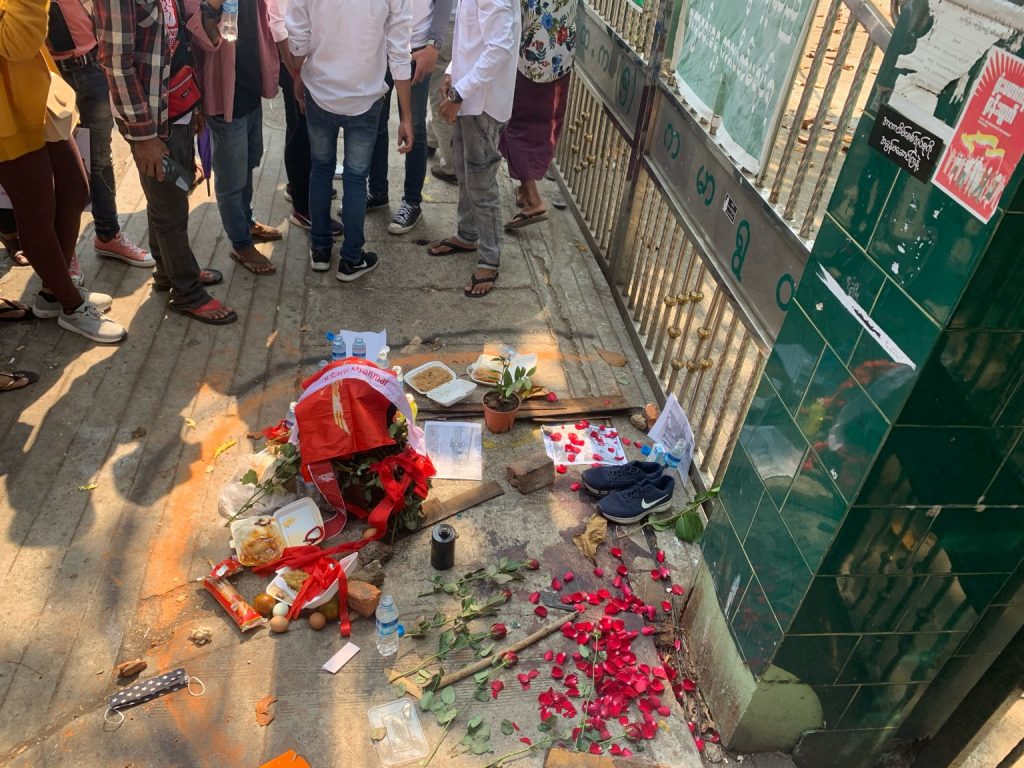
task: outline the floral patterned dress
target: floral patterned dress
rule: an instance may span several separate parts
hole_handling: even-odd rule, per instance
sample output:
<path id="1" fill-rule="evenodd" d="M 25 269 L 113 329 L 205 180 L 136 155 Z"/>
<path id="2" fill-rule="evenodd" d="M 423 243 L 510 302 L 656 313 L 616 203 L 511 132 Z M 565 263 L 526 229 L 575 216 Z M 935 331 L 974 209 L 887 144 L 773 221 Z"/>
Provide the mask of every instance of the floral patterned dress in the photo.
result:
<path id="1" fill-rule="evenodd" d="M 570 73 L 573 63 L 575 44 L 575 23 L 577 0 L 521 0 L 523 19 L 523 25 L 518 70 L 523 76 L 536 83 L 546 83 L 555 81 Z"/>

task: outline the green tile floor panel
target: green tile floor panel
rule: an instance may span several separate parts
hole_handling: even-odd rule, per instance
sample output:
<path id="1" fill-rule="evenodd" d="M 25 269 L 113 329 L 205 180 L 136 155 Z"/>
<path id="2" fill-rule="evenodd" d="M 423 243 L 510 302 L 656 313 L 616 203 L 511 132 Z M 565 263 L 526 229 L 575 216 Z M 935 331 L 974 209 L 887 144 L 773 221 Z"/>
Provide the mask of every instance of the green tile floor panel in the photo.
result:
<path id="1" fill-rule="evenodd" d="M 1020 436 L 1020 430 L 1011 428 L 923 427 L 895 426 L 891 431 L 875 462 L 856 503 L 864 505 L 971 505 L 983 502 L 997 504 L 1002 503 L 986 493 L 1005 457 Z M 1011 494 L 1014 481 L 1020 482 L 1020 477 L 1006 477 L 1004 485 L 997 489 L 997 495 Z"/>
<path id="2" fill-rule="evenodd" d="M 765 491 L 764 486 L 757 472 L 754 468 L 742 445 L 736 445 L 720 487 L 717 503 L 724 507 L 731 520 L 735 531 L 740 540 L 744 538 L 758 506 Z"/>
<path id="3" fill-rule="evenodd" d="M 1024 430 L 1021 430 L 1015 445 L 997 471 L 996 476 L 986 490 L 982 499 L 986 504 L 1020 506 L 1024 506 Z"/>
<path id="4" fill-rule="evenodd" d="M 1014 605 L 991 605 L 955 652 L 957 656 L 999 654 L 1024 624 L 1024 603 Z"/>
<path id="5" fill-rule="evenodd" d="M 742 597 L 753 572 L 746 555 L 729 519 L 727 509 L 719 503 L 715 509 L 726 513 L 713 516 L 701 539 L 702 554 L 711 574 L 718 602 L 727 622 L 733 616 Z"/>
<path id="6" fill-rule="evenodd" d="M 787 629 L 812 578 L 812 573 L 804 560 L 790 530 L 776 508 L 770 496 L 766 493 L 758 508 L 743 544 L 746 554 L 780 626 Z"/>
<path id="7" fill-rule="evenodd" d="M 944 725 L 949 717 L 964 698 L 996 660 L 998 654 L 977 654 L 972 656 L 953 656 L 943 666 L 940 672 L 929 684 L 928 691 L 900 727 L 900 736 L 910 738 L 932 737 L 938 728 Z"/>
<path id="8" fill-rule="evenodd" d="M 817 570 L 841 523 L 846 511 L 846 503 L 833 481 L 832 477 L 814 451 L 808 451 L 780 513 L 808 567 L 813 571 Z"/>
<path id="9" fill-rule="evenodd" d="M 795 676 L 804 683 L 811 685 L 833 685 L 846 665 L 859 640 L 858 635 L 826 635 L 810 637 L 787 635 L 783 640 L 773 661 L 775 666 Z"/>
<path id="10" fill-rule="evenodd" d="M 964 638 L 964 633 L 927 633 L 902 633 L 866 634 L 861 636 L 846 665 L 836 680 L 837 684 L 889 684 L 931 681 Z"/>
<path id="11" fill-rule="evenodd" d="M 851 507 L 822 564 L 820 574 L 837 574 L 893 575 L 905 572 L 925 538 L 936 513 L 932 507 L 905 507 L 899 508 Z"/>
<path id="12" fill-rule="evenodd" d="M 951 574 L 1009 574 L 1015 570 L 1024 551 L 1024 507 L 1005 507 L 983 506 L 979 507 L 953 507 L 933 508 L 927 513 L 932 519 L 931 527 L 909 563 L 909 570 L 916 573 Z"/>
<path id="13" fill-rule="evenodd" d="M 979 330 L 1009 330 L 1024 331 L 1024 301 L 1020 300 L 1024 292 L 1024 270 L 1020 269 L 1021 243 L 1024 243 L 1024 213 L 1007 214 L 1001 221 L 983 261 L 979 264 L 957 307 L 949 324 L 951 328 Z M 1024 188 L 1018 195 L 1024 201 Z"/>
<path id="14" fill-rule="evenodd" d="M 762 483 L 777 507 L 783 503 L 792 481 L 799 469 L 808 447 L 807 441 L 767 377 L 762 377 L 740 435 L 740 443 Z"/>
<path id="15" fill-rule="evenodd" d="M 782 638 L 783 632 L 756 575 L 750 582 L 730 624 L 733 635 L 753 675 L 758 679 L 766 672 Z"/>
<path id="16" fill-rule="evenodd" d="M 930 358 L 921 371 L 913 393 L 899 417 L 899 423 L 909 425 L 956 425 L 986 427 L 995 425 L 1018 426 L 1024 417 L 1024 394 L 1019 394 L 1024 380 L 1024 332 L 951 330 L 943 333 Z"/>
<path id="17" fill-rule="evenodd" d="M 842 167 L 842 175 L 829 206 L 829 214 L 835 221 L 865 251 L 879 222 L 883 209 L 889 197 L 899 172 L 897 166 L 868 144 L 867 139 L 874 127 L 874 115 L 866 112 L 859 118 L 857 130 Z"/>
<path id="18" fill-rule="evenodd" d="M 788 311 L 765 367 L 765 374 L 791 414 L 796 416 L 808 384 L 816 368 L 825 343 L 821 334 L 795 301 Z"/>

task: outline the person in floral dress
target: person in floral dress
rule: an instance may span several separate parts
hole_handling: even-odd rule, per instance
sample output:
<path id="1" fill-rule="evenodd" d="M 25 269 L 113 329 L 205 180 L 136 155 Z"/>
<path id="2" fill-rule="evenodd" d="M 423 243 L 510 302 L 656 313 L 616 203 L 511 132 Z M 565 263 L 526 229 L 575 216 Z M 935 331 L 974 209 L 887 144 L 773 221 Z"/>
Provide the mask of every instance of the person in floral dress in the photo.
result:
<path id="1" fill-rule="evenodd" d="M 520 182 L 516 195 L 516 204 L 521 210 L 505 225 L 507 229 L 515 229 L 542 221 L 547 218 L 545 203 L 540 194 L 537 184 L 544 176 L 552 160 L 563 125 L 575 48 L 575 17 L 577 4 L 575 0 L 521 0 L 523 26 L 512 115 L 499 144 L 499 149 L 508 162 L 510 176 Z"/>

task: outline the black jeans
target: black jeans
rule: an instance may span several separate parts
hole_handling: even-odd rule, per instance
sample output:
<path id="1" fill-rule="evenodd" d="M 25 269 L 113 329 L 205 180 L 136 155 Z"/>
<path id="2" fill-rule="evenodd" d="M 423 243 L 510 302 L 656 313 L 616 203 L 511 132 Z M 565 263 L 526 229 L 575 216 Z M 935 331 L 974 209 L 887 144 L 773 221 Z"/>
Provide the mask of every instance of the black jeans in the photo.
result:
<path id="1" fill-rule="evenodd" d="M 162 182 L 139 171 L 141 184 L 147 200 L 147 212 L 150 250 L 155 261 L 154 284 L 158 287 L 170 287 L 170 302 L 177 307 L 193 310 L 211 299 L 200 281 L 200 268 L 190 245 L 188 230 L 189 212 L 188 193 L 166 178 Z M 171 159 L 178 163 L 186 180 L 191 185 L 194 175 L 193 127 L 190 123 L 170 125 L 169 135 L 165 140 Z"/>
<path id="2" fill-rule="evenodd" d="M 299 107 L 294 95 L 294 80 L 282 62 L 280 69 L 279 83 L 282 89 L 285 108 L 286 128 L 284 152 L 284 163 L 294 210 L 305 216 L 309 216 L 309 183 L 311 168 L 311 153 L 305 116 Z"/>
<path id="3" fill-rule="evenodd" d="M 62 70 L 62 75 L 75 91 L 81 126 L 90 131 L 90 161 L 89 166 L 91 202 L 96 234 L 103 241 L 109 240 L 116 236 L 120 230 L 116 204 L 114 175 L 111 151 L 111 137 L 114 125 L 106 76 L 94 59 L 84 66 L 74 69 Z"/>

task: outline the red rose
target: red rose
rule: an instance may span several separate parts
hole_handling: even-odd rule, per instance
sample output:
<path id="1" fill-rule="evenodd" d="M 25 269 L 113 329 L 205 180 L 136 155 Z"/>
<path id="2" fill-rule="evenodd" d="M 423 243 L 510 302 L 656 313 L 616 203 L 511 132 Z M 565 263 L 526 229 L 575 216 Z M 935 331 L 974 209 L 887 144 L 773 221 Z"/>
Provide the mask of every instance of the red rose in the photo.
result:
<path id="1" fill-rule="evenodd" d="M 500 640 L 507 636 L 507 627 L 502 623 L 493 623 L 490 629 L 490 637 L 494 640 Z"/>

